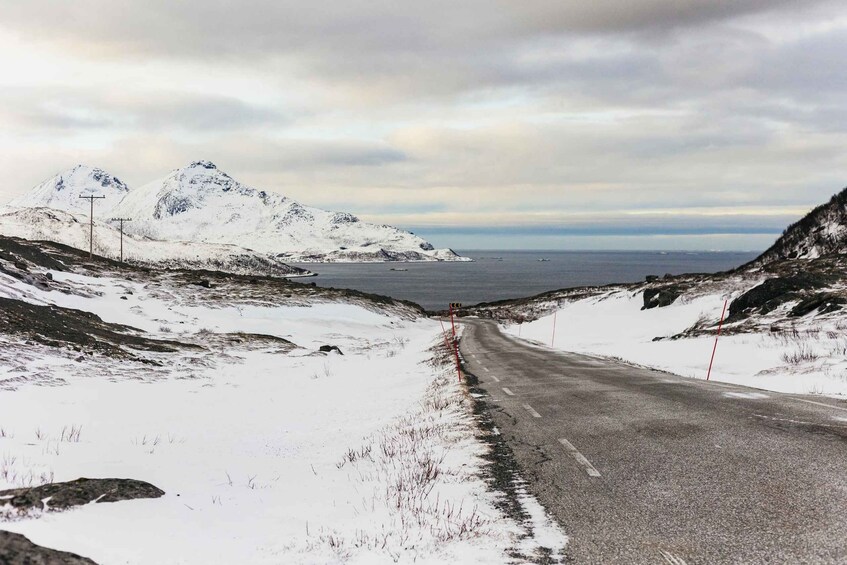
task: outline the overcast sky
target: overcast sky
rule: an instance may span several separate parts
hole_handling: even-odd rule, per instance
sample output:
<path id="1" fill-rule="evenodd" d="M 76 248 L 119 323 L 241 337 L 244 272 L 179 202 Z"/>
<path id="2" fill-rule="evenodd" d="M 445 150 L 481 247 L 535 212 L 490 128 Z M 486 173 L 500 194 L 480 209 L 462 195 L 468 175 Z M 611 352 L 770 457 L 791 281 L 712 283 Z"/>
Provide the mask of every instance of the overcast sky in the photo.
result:
<path id="1" fill-rule="evenodd" d="M 102 167 L 135 187 L 198 159 L 209 159 L 243 183 L 285 194 L 310 205 L 353 212 L 364 219 L 408 228 L 440 245 L 461 248 L 763 249 L 790 222 L 847 185 L 847 5 L 840 1 L 790 0 L 419 0 L 415 2 L 344 0 L 136 0 L 0 0 L 0 200 L 6 201 L 76 162 Z"/>

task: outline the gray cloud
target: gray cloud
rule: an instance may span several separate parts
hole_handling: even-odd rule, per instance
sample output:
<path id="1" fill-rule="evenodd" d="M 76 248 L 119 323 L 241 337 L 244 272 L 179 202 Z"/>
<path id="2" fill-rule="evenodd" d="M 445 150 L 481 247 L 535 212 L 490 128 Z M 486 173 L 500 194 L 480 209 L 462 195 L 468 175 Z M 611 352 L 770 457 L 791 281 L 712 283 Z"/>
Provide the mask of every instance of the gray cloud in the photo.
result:
<path id="1" fill-rule="evenodd" d="M 844 185 L 847 110 L 843 102 L 847 11 L 839 2 L 776 0 L 661 0 L 570 2 L 540 0 L 536 2 L 431 0 L 416 3 L 253 1 L 239 3 L 186 1 L 113 2 L 90 0 L 67 2 L 0 2 L 0 29 L 46 52 L 60 52 L 105 73 L 119 69 L 120 80 L 58 84 L 36 64 L 34 83 L 0 89 L 0 161 L 9 197 L 55 170 L 82 161 L 108 168 L 138 185 L 197 158 L 209 158 L 239 179 L 322 206 L 344 205 L 359 213 L 393 209 L 435 213 L 574 211 L 613 214 L 597 226 L 614 231 L 619 220 L 632 229 L 660 230 L 664 222 L 625 217 L 624 210 L 812 205 Z M 728 233 L 775 229 L 785 216 L 736 217 L 726 226 L 706 213 L 688 217 L 682 230 Z"/>
<path id="2" fill-rule="evenodd" d="M 100 129 L 155 131 L 179 130 L 191 132 L 222 131 L 255 127 L 283 126 L 289 122 L 289 118 L 276 109 L 252 105 L 235 98 L 213 95 L 188 95 L 177 92 L 139 92 L 128 94 L 118 88 L 113 91 L 101 91 L 85 89 L 61 89 L 53 91 L 31 88 L 5 89 L 0 95 L 0 114 L 7 125 L 29 130 L 36 129 L 57 129 L 61 130 Z"/>

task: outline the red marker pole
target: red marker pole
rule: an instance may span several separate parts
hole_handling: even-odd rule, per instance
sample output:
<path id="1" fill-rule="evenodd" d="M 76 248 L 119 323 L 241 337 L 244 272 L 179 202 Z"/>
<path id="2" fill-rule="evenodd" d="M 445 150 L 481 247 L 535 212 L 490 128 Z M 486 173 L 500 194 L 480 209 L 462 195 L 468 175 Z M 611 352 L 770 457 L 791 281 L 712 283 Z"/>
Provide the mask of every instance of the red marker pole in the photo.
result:
<path id="1" fill-rule="evenodd" d="M 707 375 L 707 381 L 709 380 L 712 368 L 717 346 L 718 340 L 720 336 L 725 313 L 727 308 L 728 300 L 725 301 L 719 324 L 718 331 L 716 335 L 715 341 Z"/>
<path id="2" fill-rule="evenodd" d="M 446 347 L 448 348 L 448 351 L 450 349 L 449 342 L 447 334 L 446 329 L 444 326 L 443 320 L 438 320 L 441 322 L 442 332 Z"/>
<path id="3" fill-rule="evenodd" d="M 462 381 L 462 376 L 458 348 L 458 341 L 456 337 L 456 333 L 453 310 L 453 303 L 450 303 L 449 307 L 451 323 L 453 338 L 452 338 L 458 379 L 461 384 Z"/>
<path id="4" fill-rule="evenodd" d="M 450 312 L 450 317 L 452 329 L 452 334 L 455 340 L 456 332 L 453 311 L 453 305 L 451 302 L 449 310 Z"/>

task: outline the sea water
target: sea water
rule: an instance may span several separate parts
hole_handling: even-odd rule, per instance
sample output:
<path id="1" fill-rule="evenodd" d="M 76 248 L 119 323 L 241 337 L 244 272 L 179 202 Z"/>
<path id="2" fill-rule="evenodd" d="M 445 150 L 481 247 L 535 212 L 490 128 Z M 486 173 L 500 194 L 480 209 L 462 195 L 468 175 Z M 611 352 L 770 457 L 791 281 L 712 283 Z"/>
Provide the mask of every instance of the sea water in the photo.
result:
<path id="1" fill-rule="evenodd" d="M 300 280 L 306 283 L 314 282 L 321 287 L 349 288 L 414 301 L 429 310 L 444 310 L 451 301 L 469 304 L 529 296 L 547 291 L 565 288 L 642 281 L 649 275 L 720 272 L 737 267 L 755 258 L 758 252 L 709 252 L 523 251 L 457 251 L 460 255 L 471 257 L 473 262 L 389 263 L 301 263 L 297 265 L 317 273 L 317 277 Z"/>

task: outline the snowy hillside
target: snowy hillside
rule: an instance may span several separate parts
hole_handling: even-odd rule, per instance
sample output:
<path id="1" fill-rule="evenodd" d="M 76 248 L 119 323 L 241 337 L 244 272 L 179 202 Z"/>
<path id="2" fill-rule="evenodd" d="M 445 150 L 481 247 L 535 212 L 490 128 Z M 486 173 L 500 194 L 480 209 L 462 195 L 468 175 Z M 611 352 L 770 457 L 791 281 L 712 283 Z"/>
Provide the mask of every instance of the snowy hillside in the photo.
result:
<path id="1" fill-rule="evenodd" d="M 114 212 L 134 219 L 128 229 L 133 233 L 158 239 L 226 243 L 276 255 L 287 261 L 409 261 L 464 260 L 448 249 L 437 250 L 422 238 L 390 226 L 369 224 L 348 213 L 327 211 L 302 205 L 284 196 L 244 186 L 208 161 L 197 161 L 158 180 L 129 192 Z"/>
<path id="2" fill-rule="evenodd" d="M 200 244 L 181 242 L 157 241 L 125 234 L 123 240 L 124 257 L 126 261 L 139 265 L 170 268 L 187 268 L 216 270 L 234 274 L 284 276 L 309 276 L 310 272 L 286 264 L 272 256 L 224 244 Z M 13 208 L 0 209 L 0 235 L 15 237 L 36 241 L 52 241 L 83 250 L 89 250 L 89 219 L 63 211 L 46 208 Z M 120 234 L 117 228 L 103 222 L 95 221 L 94 253 L 118 260 L 120 251 Z"/>
<path id="3" fill-rule="evenodd" d="M 491 432 L 479 429 L 471 398 L 455 379 L 449 361 L 439 323 L 408 304 L 338 289 L 323 289 L 275 278 L 257 284 L 219 273 L 146 271 L 87 261 L 61 248 L 0 238 L 0 502 L 0 563 L 92 563 L 86 560 L 18 559 L 2 541 L 5 530 L 25 535 L 39 546 L 70 551 L 102 564 L 457 563 L 534 563 L 559 561 L 567 539 L 535 499 L 520 489 L 504 490 L 492 479 Z M 120 484 L 101 497 L 82 492 L 73 482 L 79 477 L 143 481 L 164 492 L 157 496 L 122 496 Z M 208 287 L 192 284 L 200 275 L 211 279 Z M 42 483 L 53 489 L 51 496 L 39 496 Z M 63 496 L 74 500 L 67 510 L 58 503 Z M 341 351 L 320 352 L 329 343 Z"/>
<path id="4" fill-rule="evenodd" d="M 114 176 L 100 169 L 78 164 L 73 168 L 57 175 L 43 182 L 28 192 L 9 203 L 11 206 L 32 208 L 46 207 L 88 216 L 90 212 L 90 201 L 79 197 L 92 195 L 106 197 L 95 202 L 95 218 L 99 215 L 108 215 L 129 191 L 128 186 Z"/>
<path id="5" fill-rule="evenodd" d="M 752 267 L 786 259 L 811 259 L 830 254 L 847 252 L 847 188 L 832 197 L 828 203 L 818 206 L 802 219 L 788 227 L 777 241 L 757 259 L 751 263 Z"/>

